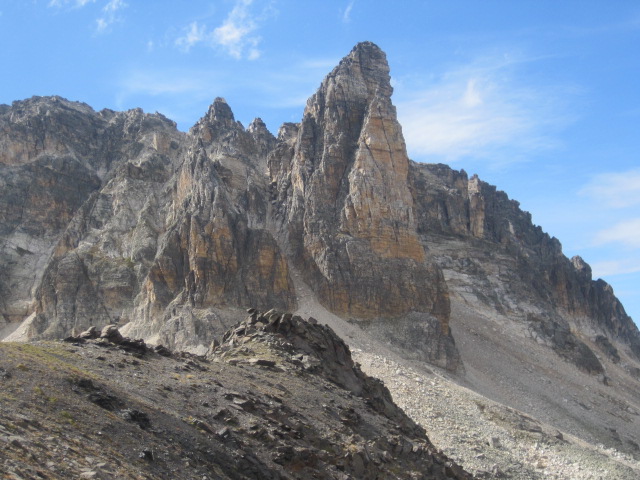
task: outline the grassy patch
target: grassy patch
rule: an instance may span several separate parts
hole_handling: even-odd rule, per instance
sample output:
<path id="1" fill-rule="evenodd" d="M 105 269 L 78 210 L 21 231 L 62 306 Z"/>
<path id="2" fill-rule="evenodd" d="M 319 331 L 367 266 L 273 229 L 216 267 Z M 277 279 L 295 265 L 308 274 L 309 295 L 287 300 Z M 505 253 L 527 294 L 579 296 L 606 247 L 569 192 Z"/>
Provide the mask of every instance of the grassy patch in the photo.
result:
<path id="1" fill-rule="evenodd" d="M 43 368 L 59 372 L 70 372 L 78 375 L 95 377 L 92 373 L 77 367 L 77 354 L 68 350 L 66 345 L 54 342 L 48 342 L 44 344 L 8 343 L 0 343 L 0 350 L 8 354 L 20 362 L 15 368 L 25 371 L 32 369 Z"/>
<path id="2" fill-rule="evenodd" d="M 38 385 L 34 389 L 34 394 L 35 394 L 42 399 L 47 403 L 52 404 L 54 404 L 58 402 L 58 398 L 53 396 L 49 396 L 42 388 L 42 387 Z"/>
<path id="3" fill-rule="evenodd" d="M 10 401 L 15 402 L 19 400 L 15 397 L 11 395 L 6 392 L 1 392 L 0 390 L 0 402 L 8 402 Z"/>
<path id="4" fill-rule="evenodd" d="M 76 422 L 75 418 L 74 417 L 70 412 L 63 410 L 62 409 L 59 414 L 63 421 L 68 424 L 75 424 Z"/>

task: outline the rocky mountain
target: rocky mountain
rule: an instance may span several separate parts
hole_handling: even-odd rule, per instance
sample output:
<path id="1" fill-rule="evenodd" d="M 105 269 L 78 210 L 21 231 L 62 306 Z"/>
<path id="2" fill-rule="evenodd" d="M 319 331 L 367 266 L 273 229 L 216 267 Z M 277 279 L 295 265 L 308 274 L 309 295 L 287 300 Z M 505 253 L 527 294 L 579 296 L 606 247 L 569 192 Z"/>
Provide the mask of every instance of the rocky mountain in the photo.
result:
<path id="1" fill-rule="evenodd" d="M 640 451 L 640 333 L 606 282 L 592 279 L 590 267 L 579 257 L 565 258 L 559 240 L 549 237 L 513 199 L 480 179 L 444 165 L 414 163 L 408 157 L 394 106 L 386 56 L 376 45 L 366 42 L 358 44 L 326 78 L 308 101 L 300 123 L 285 123 L 275 138 L 259 118 L 246 128 L 235 120 L 230 107 L 219 97 L 188 133 L 179 132 L 174 123 L 158 113 L 95 111 L 88 106 L 56 97 L 36 97 L 0 107 L 0 333 L 6 342 L 64 338 L 96 325 L 117 324 L 124 335 L 203 356 L 229 327 L 242 319 L 247 307 L 299 312 L 332 326 L 352 347 L 382 351 L 418 365 L 430 365 L 482 395 L 542 419 L 591 443 L 601 443 L 636 454 Z"/>

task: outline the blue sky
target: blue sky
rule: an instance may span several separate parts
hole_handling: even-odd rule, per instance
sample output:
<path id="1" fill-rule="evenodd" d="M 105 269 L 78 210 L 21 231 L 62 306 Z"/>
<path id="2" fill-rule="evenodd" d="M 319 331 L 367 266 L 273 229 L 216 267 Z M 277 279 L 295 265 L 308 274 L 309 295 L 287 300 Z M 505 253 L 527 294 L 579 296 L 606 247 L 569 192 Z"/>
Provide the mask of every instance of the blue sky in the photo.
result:
<path id="1" fill-rule="evenodd" d="M 0 0 L 0 104 L 37 95 L 57 95 L 87 103 L 96 109 L 109 108 L 119 110 L 140 107 L 149 112 L 161 111 L 186 131 L 203 115 L 215 97 L 224 96 L 243 125 L 260 116 L 274 134 L 283 121 L 299 121 L 306 101 L 324 77 L 358 41 L 373 40 L 387 53 L 395 90 L 394 98 L 411 158 L 418 161 L 447 163 L 496 185 L 532 213 L 534 222 L 561 241 L 566 256 L 581 255 L 593 268 L 594 276 L 609 281 L 634 320 L 640 320 L 640 27 L 640 1 L 465 0 L 430 1 L 328 0 L 320 2 L 284 0 L 154 1 L 113 0 Z"/>

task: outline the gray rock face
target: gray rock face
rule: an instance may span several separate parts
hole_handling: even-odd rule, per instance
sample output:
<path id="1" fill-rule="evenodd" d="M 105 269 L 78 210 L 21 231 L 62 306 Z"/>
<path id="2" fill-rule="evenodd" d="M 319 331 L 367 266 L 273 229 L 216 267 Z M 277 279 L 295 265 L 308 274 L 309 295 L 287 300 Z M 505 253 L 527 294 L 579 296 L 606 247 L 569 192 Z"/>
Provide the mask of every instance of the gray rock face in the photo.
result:
<path id="1" fill-rule="evenodd" d="M 190 142 L 182 163 L 172 180 L 162 222 L 162 232 L 147 274 L 142 282 L 128 332 L 137 336 L 159 335 L 163 342 L 174 346 L 172 339 L 181 330 L 193 331 L 181 346 L 208 345 L 216 329 L 227 326 L 219 317 L 225 313 L 205 314 L 206 309 L 227 310 L 253 304 L 262 307 L 273 305 L 279 308 L 295 307 L 295 298 L 286 260 L 273 236 L 266 228 L 267 217 L 265 152 L 276 141 L 258 120 L 247 131 L 235 121 L 231 110 L 223 99 L 216 99 L 206 116 L 193 127 L 190 133 Z"/>
<path id="2" fill-rule="evenodd" d="M 464 171 L 455 171 L 444 165 L 412 164 L 410 178 L 417 206 L 418 230 L 444 272 L 449 290 L 456 298 L 478 302 L 521 323 L 533 338 L 548 345 L 581 368 L 592 373 L 602 373 L 604 369 L 594 353 L 609 355 L 602 341 L 594 343 L 600 336 L 620 342 L 632 357 L 639 359 L 640 336 L 637 328 L 613 293 L 611 287 L 602 280 L 593 281 L 590 268 L 579 256 L 569 259 L 563 255 L 560 242 L 532 224 L 530 214 L 519 209 L 519 203 L 474 176 L 469 179 Z"/>
<path id="3" fill-rule="evenodd" d="M 418 322 L 437 325 L 422 349 L 423 359 L 455 370 L 458 365 L 457 353 L 448 328 L 449 304 L 446 285 L 439 269 L 428 256 L 418 237 L 414 203 L 408 184 L 409 161 L 401 131 L 390 98 L 392 91 L 385 54 L 375 44 L 363 43 L 356 46 L 324 80 L 317 93 L 309 99 L 301 124 L 297 127 L 287 127 L 281 132 L 279 144 L 269 158 L 269 168 L 277 207 L 276 220 L 289 255 L 327 308 L 347 318 L 366 320 L 377 334 L 380 321 L 395 327 L 410 315 Z"/>
<path id="4" fill-rule="evenodd" d="M 640 334 L 606 283 L 592 280 L 589 267 L 580 258 L 566 259 L 558 242 L 531 223 L 531 216 L 496 188 L 443 165 L 420 165 L 409 160 L 391 97 L 392 91 L 385 54 L 373 43 L 359 43 L 326 78 L 308 102 L 300 124 L 284 123 L 276 139 L 258 118 L 244 129 L 223 99 L 216 99 L 204 117 L 187 133 L 178 132 L 174 123 L 157 113 L 100 111 L 56 97 L 28 99 L 0 109 L 0 304 L 2 336 L 7 339 L 60 338 L 89 327 L 116 324 L 125 335 L 204 354 L 214 337 L 242 318 L 246 306 L 294 311 L 301 298 L 292 280 L 294 273 L 309 287 L 316 300 L 333 313 L 357 323 L 371 334 L 392 344 L 404 354 L 454 371 L 463 369 L 454 339 L 452 306 L 470 305 L 508 317 L 528 340 L 541 343 L 587 372 L 603 374 L 602 354 L 622 364 L 640 355 Z"/>
<path id="5" fill-rule="evenodd" d="M 29 327 L 28 335 L 38 335 L 46 331 L 49 336 L 63 335 L 75 326 L 83 328 L 85 315 L 95 315 L 97 321 L 116 314 L 110 310 L 109 297 L 119 306 L 134 289 L 129 277 L 134 268 L 124 269 L 129 230 L 135 230 L 145 205 L 153 199 L 148 183 L 155 184 L 166 179 L 171 161 L 176 159 L 182 135 L 176 131 L 174 123 L 159 115 L 146 115 L 140 110 L 118 113 L 108 111 L 94 112 L 89 106 L 56 98 L 35 98 L 15 103 L 0 116 L 0 161 L 2 192 L 0 198 L 2 241 L 0 264 L 5 275 L 0 283 L 3 320 L 12 323 L 34 313 L 45 315 Z M 104 291 L 106 302 L 95 295 Z M 78 304 L 77 297 L 87 294 Z"/>

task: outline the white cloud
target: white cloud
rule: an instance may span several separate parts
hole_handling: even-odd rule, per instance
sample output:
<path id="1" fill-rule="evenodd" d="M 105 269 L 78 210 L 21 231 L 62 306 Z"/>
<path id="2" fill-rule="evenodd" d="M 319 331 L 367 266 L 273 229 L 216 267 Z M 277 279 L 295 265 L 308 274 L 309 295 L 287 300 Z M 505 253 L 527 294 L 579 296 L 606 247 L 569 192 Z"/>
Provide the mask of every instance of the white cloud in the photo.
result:
<path id="1" fill-rule="evenodd" d="M 103 7 L 103 11 L 107 13 L 114 13 L 119 10 L 127 6 L 127 4 L 122 0 L 111 0 Z"/>
<path id="2" fill-rule="evenodd" d="M 90 3 L 93 3 L 97 0 L 51 0 L 48 5 L 50 7 L 61 7 L 70 4 L 75 7 L 82 7 Z"/>
<path id="3" fill-rule="evenodd" d="M 595 237 L 595 245 L 601 245 L 611 243 L 620 243 L 629 247 L 636 248 L 640 248 L 640 218 L 635 218 L 620 222 L 610 228 L 598 232 Z"/>
<path id="4" fill-rule="evenodd" d="M 198 22 L 194 21 L 187 28 L 184 35 L 175 40 L 175 44 L 183 49 L 187 51 L 193 46 L 207 39 L 206 26 L 198 24 Z"/>
<path id="5" fill-rule="evenodd" d="M 396 101 L 400 121 L 410 155 L 426 161 L 440 161 L 451 163 L 464 158 L 474 158 L 500 165 L 521 161 L 533 152 L 558 147 L 558 142 L 552 133 L 570 121 L 561 111 L 559 96 L 553 89 L 538 86 L 534 88 L 518 80 L 514 72 L 515 61 L 505 58 L 484 59 L 467 66 L 453 69 L 437 78 L 432 78 L 426 88 L 417 88 L 415 79 L 395 79 L 395 89 L 400 100 Z"/>
<path id="6" fill-rule="evenodd" d="M 348 4 L 343 13 L 342 17 L 342 21 L 345 23 L 349 23 L 351 20 L 351 13 L 354 6 L 355 0 L 351 0 Z"/>
<path id="7" fill-rule="evenodd" d="M 640 169 L 634 169 L 626 172 L 606 173 L 597 175 L 579 192 L 583 195 L 587 195 L 611 207 L 618 208 L 633 207 L 631 206 L 640 205 Z"/>
<path id="8" fill-rule="evenodd" d="M 97 33 L 103 33 L 107 30 L 109 26 L 116 22 L 120 20 L 118 12 L 128 6 L 123 0 L 109 0 L 106 5 L 102 9 L 102 16 L 96 20 L 97 28 Z M 77 0 L 80 1 L 88 1 L 86 0 Z"/>
<path id="9" fill-rule="evenodd" d="M 256 34 L 261 22 L 270 14 L 270 6 L 265 7 L 259 14 L 254 14 L 250 8 L 253 4 L 253 0 L 236 0 L 235 5 L 222 23 L 209 32 L 207 26 L 194 21 L 185 30 L 185 34 L 175 40 L 175 45 L 186 51 L 198 44 L 221 48 L 226 53 L 232 57 L 238 59 L 256 60 L 262 55 L 259 46 L 262 38 Z"/>
<path id="10" fill-rule="evenodd" d="M 472 78 L 468 80 L 466 89 L 463 97 L 462 102 L 465 107 L 472 108 L 477 107 L 483 103 L 482 94 L 478 91 L 477 80 Z"/>
<path id="11" fill-rule="evenodd" d="M 252 34 L 258 27 L 257 21 L 248 9 L 254 0 L 237 0 L 236 4 L 222 24 L 213 31 L 212 38 L 214 43 L 222 47 L 230 55 L 235 58 L 239 59 L 246 55 L 248 59 L 255 60 L 260 56 L 260 52 L 257 47 L 260 42 L 260 37 Z"/>
<path id="12" fill-rule="evenodd" d="M 105 31 L 109 25 L 105 18 L 98 18 L 96 21 L 96 28 L 97 32 L 101 33 Z"/>

